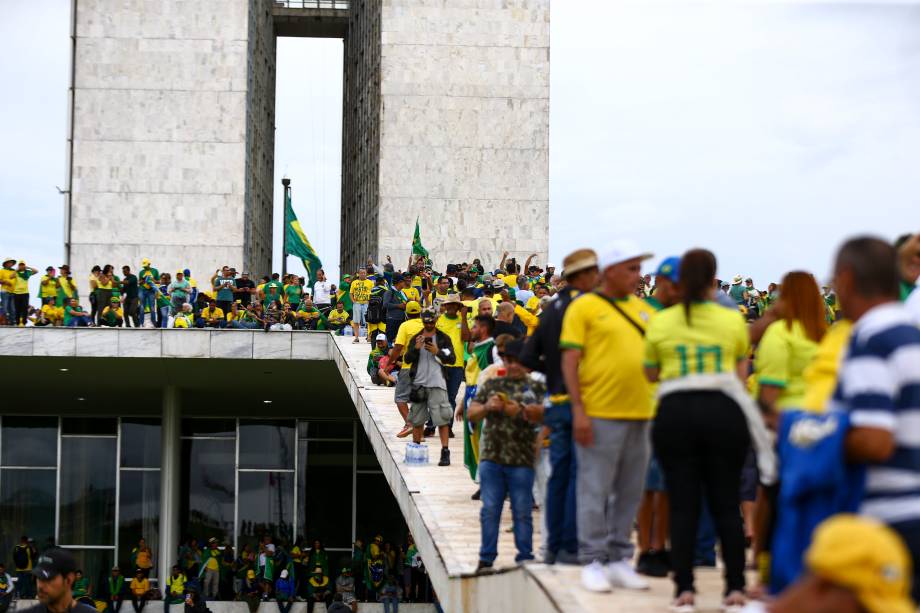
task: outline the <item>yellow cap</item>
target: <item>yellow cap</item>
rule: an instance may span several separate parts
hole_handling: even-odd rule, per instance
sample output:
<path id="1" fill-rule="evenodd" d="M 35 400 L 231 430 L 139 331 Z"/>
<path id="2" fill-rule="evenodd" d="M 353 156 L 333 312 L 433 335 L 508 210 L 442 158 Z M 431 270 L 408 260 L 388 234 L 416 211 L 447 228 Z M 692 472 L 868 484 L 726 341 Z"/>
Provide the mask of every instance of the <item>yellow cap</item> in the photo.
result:
<path id="1" fill-rule="evenodd" d="M 143 258 L 141 262 L 142 266 L 146 266 L 150 265 L 150 260 L 146 258 Z"/>
<path id="2" fill-rule="evenodd" d="M 405 310 L 406 314 L 416 314 L 416 315 L 421 313 L 421 308 L 420 304 L 416 301 L 407 302 Z"/>
<path id="3" fill-rule="evenodd" d="M 855 515 L 841 514 L 830 518 L 816 528 L 812 543 L 805 556 L 806 565 L 817 576 L 852 591 L 862 605 L 870 613 L 913 613 L 916 609 L 909 596 L 912 572 L 910 555 L 897 534 L 891 529 L 876 521 Z"/>

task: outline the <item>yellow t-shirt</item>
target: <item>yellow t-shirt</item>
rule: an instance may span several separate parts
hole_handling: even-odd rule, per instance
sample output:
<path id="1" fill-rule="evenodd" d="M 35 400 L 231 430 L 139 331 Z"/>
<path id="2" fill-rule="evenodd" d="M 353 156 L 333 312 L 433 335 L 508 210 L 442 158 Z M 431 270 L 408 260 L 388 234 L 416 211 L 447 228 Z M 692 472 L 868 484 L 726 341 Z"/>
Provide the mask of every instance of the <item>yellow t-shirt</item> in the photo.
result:
<path id="1" fill-rule="evenodd" d="M 0 287 L 3 291 L 12 293 L 14 291 L 16 275 L 16 269 L 10 269 L 2 268 L 0 271 Z"/>
<path id="2" fill-rule="evenodd" d="M 16 294 L 28 294 L 29 290 L 29 279 L 31 275 L 29 270 L 25 273 L 28 277 L 24 278 L 17 273 L 15 273 L 14 281 L 14 285 L 13 292 Z"/>
<path id="3" fill-rule="evenodd" d="M 528 299 L 527 304 L 526 302 L 525 308 L 532 313 L 536 313 L 540 305 L 540 299 L 535 295 Z"/>
<path id="4" fill-rule="evenodd" d="M 365 304 L 369 302 L 371 291 L 374 286 L 374 282 L 368 279 L 362 280 L 359 279 L 352 282 L 350 288 L 350 293 L 353 303 L 361 304 Z"/>
<path id="5" fill-rule="evenodd" d="M 46 304 L 41 306 L 41 311 L 47 319 L 53 321 L 58 320 L 63 318 L 63 308 L 56 307 L 52 304 Z"/>
<path id="6" fill-rule="evenodd" d="M 579 374 L 582 401 L 588 417 L 607 419 L 651 419 L 653 412 L 649 383 L 644 375 L 643 362 L 643 337 L 635 327 L 613 308 L 605 297 L 590 293 L 575 299 L 565 312 L 559 347 L 580 349 L 582 353 Z M 644 328 L 654 311 L 649 305 L 632 295 L 625 299 L 617 301 L 617 305 L 637 324 Z"/>
<path id="7" fill-rule="evenodd" d="M 528 311 L 523 307 L 517 304 L 514 304 L 515 313 L 521 320 L 527 328 L 527 336 L 531 336 L 534 332 L 539 324 L 539 318 L 535 315 Z"/>
<path id="8" fill-rule="evenodd" d="M 145 594 L 149 591 L 149 580 L 145 579 L 139 581 L 136 577 L 131 580 L 130 584 L 130 588 L 133 594 L 137 596 L 141 596 Z"/>
<path id="9" fill-rule="evenodd" d="M 217 557 L 210 556 L 206 564 L 206 568 L 210 570 L 215 571 L 219 570 L 219 566 Z"/>
<path id="10" fill-rule="evenodd" d="M 790 330 L 785 319 L 773 323 L 767 328 L 756 350 L 755 357 L 755 377 L 758 385 L 771 385 L 779 387 L 781 391 L 776 403 L 777 409 L 801 408 L 805 392 L 804 370 L 812 361 L 819 345 L 806 336 L 804 329 L 799 321 L 794 321 Z"/>
<path id="11" fill-rule="evenodd" d="M 416 287 L 410 287 L 403 290 L 402 289 L 403 293 L 406 297 L 407 301 L 415 301 L 421 303 L 421 297 L 419 291 Z"/>
<path id="12" fill-rule="evenodd" d="M 330 323 L 335 324 L 341 324 L 347 322 L 349 315 L 349 313 L 343 309 L 340 313 L 338 310 L 333 310 L 328 313 L 327 319 Z"/>
<path id="13" fill-rule="evenodd" d="M 502 280 L 508 288 L 517 288 L 517 283 L 518 275 L 514 274 L 504 274 L 497 277 Z"/>
<path id="14" fill-rule="evenodd" d="M 408 348 L 408 344 L 411 339 L 422 330 L 424 326 L 420 318 L 415 318 L 406 320 L 400 324 L 394 344 L 402 346 L 401 356 L 404 358 Z M 402 368 L 407 370 L 412 365 L 407 363 L 403 359 Z"/>
<path id="15" fill-rule="evenodd" d="M 49 275 L 43 275 L 41 279 L 40 292 L 40 296 L 42 299 L 49 298 L 55 298 L 57 295 L 57 278 Z"/>
<path id="16" fill-rule="evenodd" d="M 200 315 L 204 320 L 208 320 L 213 318 L 220 319 L 224 319 L 225 315 L 222 309 L 216 306 L 213 310 L 209 307 L 206 307 L 201 310 Z"/>
<path id="17" fill-rule="evenodd" d="M 451 318 L 446 315 L 441 315 L 437 321 L 436 327 L 451 338 L 453 348 L 455 355 L 455 360 L 453 364 L 445 364 L 445 366 L 454 367 L 463 367 L 463 358 L 464 354 L 462 336 L 462 325 L 461 316 L 458 314 L 455 318 Z"/>
<path id="18" fill-rule="evenodd" d="M 648 327 L 645 344 L 646 366 L 660 368 L 659 376 L 662 381 L 694 374 L 733 372 L 738 362 L 748 357 L 749 337 L 744 319 L 739 312 L 719 305 L 713 302 L 703 302 L 691 305 L 691 318 L 688 326 L 683 305 L 677 305 L 658 312 Z"/>
<path id="19" fill-rule="evenodd" d="M 837 376 L 844 352 L 849 341 L 852 330 L 852 322 L 843 318 L 830 327 L 818 345 L 811 363 L 804 369 L 803 376 L 805 388 L 802 403 L 802 408 L 809 411 L 818 412 L 824 412 L 837 384 Z"/>

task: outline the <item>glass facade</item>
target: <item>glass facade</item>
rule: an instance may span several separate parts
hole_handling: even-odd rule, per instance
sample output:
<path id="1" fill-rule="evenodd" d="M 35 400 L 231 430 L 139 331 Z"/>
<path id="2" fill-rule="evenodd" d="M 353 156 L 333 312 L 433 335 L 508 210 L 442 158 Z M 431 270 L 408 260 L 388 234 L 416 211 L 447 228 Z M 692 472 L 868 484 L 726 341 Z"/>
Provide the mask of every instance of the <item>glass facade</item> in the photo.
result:
<path id="1" fill-rule="evenodd" d="M 212 536 L 234 546 L 253 545 L 265 533 L 280 541 L 321 540 L 327 549 L 347 558 L 356 536 L 369 543 L 377 533 L 396 544 L 404 541 L 407 527 L 359 423 L 353 420 L 321 421 L 286 419 L 229 419 L 185 418 L 181 422 L 179 498 L 179 534 L 205 543 Z M 154 418 L 101 418 L 0 416 L 0 552 L 10 550 L 23 534 L 33 538 L 40 551 L 52 540 L 74 552 L 88 577 L 98 586 L 116 561 L 124 569 L 132 568 L 132 551 L 143 537 L 154 554 L 155 571 L 164 546 L 175 557 L 179 543 L 163 544 L 159 540 L 161 482 L 161 420 Z"/>

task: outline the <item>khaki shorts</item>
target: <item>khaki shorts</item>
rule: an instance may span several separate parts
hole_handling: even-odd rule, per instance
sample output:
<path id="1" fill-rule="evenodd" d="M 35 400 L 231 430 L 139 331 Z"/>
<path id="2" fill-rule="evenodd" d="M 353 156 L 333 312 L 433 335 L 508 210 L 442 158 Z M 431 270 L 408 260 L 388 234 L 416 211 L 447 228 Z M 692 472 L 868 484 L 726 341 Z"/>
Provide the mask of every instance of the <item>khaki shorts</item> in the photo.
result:
<path id="1" fill-rule="evenodd" d="M 408 419 L 411 424 L 415 427 L 420 427 L 424 426 L 430 416 L 434 427 L 445 426 L 449 424 L 453 414 L 446 390 L 438 388 L 425 388 L 427 393 L 427 400 L 423 402 L 411 404 Z"/>
<path id="2" fill-rule="evenodd" d="M 410 369 L 406 368 L 401 368 L 398 374 L 396 387 L 395 388 L 395 402 L 400 403 L 409 403 L 412 384 L 410 373 Z"/>

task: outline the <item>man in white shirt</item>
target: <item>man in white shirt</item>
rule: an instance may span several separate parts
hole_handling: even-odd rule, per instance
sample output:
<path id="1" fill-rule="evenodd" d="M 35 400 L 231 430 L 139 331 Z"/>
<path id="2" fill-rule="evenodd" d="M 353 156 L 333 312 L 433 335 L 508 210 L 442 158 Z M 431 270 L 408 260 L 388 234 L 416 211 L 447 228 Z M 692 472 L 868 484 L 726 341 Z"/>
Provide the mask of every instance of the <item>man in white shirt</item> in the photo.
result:
<path id="1" fill-rule="evenodd" d="M 312 293 L 314 305 L 325 317 L 333 306 L 333 297 L 335 292 L 334 285 L 327 280 L 323 269 L 317 270 L 317 276 L 312 288 Z"/>

